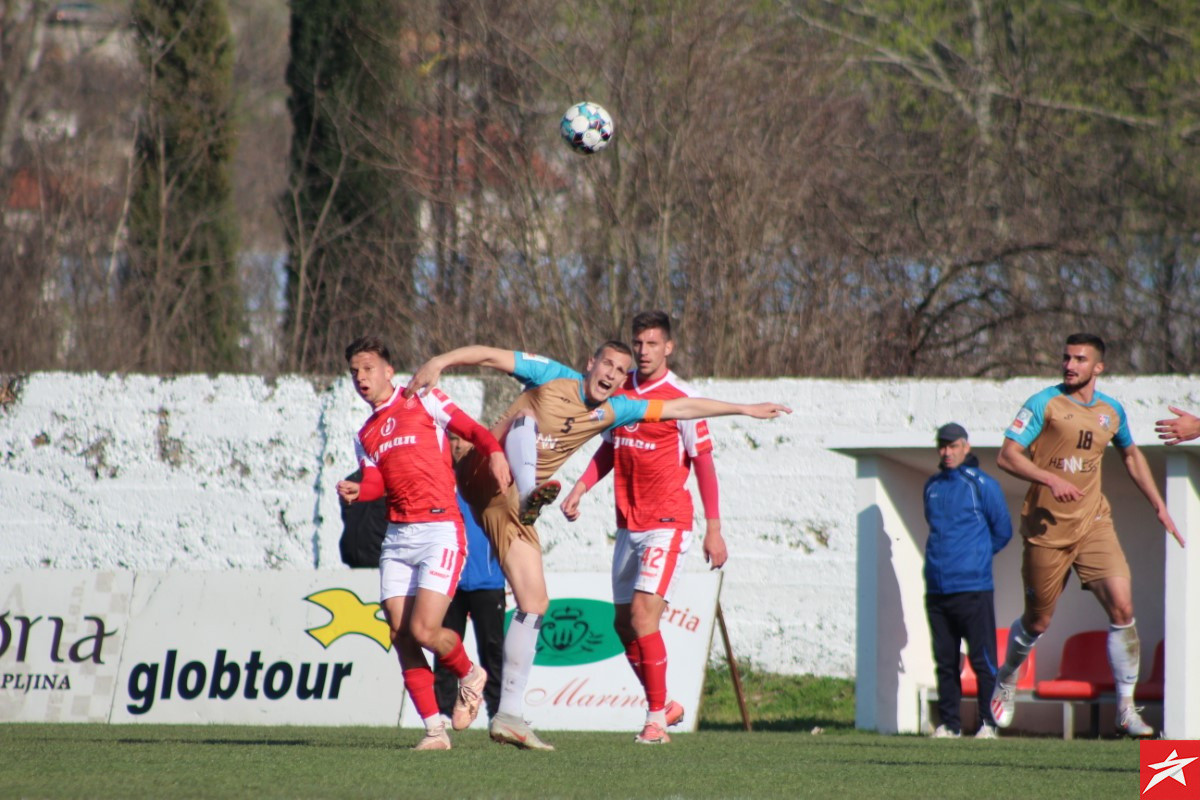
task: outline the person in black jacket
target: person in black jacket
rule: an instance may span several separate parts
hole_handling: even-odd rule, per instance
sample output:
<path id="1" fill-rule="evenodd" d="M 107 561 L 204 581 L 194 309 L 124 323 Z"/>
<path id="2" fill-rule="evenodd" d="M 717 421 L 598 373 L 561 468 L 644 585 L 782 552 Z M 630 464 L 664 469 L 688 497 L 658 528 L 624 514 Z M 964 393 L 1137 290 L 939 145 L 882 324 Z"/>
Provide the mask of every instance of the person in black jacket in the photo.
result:
<path id="1" fill-rule="evenodd" d="M 341 502 L 341 515 L 343 523 L 343 532 L 339 541 L 340 556 L 344 564 L 350 567 L 378 569 L 383 541 L 387 532 L 388 522 L 386 496 L 372 501 L 352 503 Z M 360 482 L 363 474 L 360 469 L 346 476 L 346 480 Z"/>
<path id="2" fill-rule="evenodd" d="M 960 642 L 966 639 L 970 662 L 977 676 L 980 726 L 975 738 L 996 738 L 996 726 L 989 707 L 997 670 L 996 633 L 993 597 L 992 557 L 1008 543 L 1012 535 L 1011 518 L 999 483 L 978 468 L 978 461 L 971 451 L 967 431 L 958 423 L 947 423 L 936 431 L 940 470 L 927 481 L 924 490 L 924 512 L 930 530 L 925 553 L 926 609 L 931 631 L 938 692 L 938 707 L 941 723 L 932 735 L 937 738 L 956 738 L 962 735 L 959 707 L 961 701 Z"/>

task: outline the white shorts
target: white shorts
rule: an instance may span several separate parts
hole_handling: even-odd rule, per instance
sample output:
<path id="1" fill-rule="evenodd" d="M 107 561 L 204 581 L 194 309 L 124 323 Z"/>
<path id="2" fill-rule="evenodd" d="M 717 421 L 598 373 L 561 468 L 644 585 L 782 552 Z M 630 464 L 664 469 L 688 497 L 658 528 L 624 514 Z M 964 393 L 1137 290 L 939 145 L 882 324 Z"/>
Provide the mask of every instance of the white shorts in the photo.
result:
<path id="1" fill-rule="evenodd" d="M 437 521 L 435 522 L 389 523 L 382 546 L 380 561 L 380 602 L 393 597 L 414 596 L 418 588 L 429 589 L 453 598 L 466 556 L 465 529 L 462 522 Z"/>
<path id="2" fill-rule="evenodd" d="M 691 542 L 691 530 L 662 529 L 640 532 L 632 532 L 620 527 L 617 532 L 612 571 L 613 602 L 618 605 L 632 603 L 635 590 L 658 595 L 669 601 L 670 595 L 678 577 L 681 558 L 686 554 Z"/>

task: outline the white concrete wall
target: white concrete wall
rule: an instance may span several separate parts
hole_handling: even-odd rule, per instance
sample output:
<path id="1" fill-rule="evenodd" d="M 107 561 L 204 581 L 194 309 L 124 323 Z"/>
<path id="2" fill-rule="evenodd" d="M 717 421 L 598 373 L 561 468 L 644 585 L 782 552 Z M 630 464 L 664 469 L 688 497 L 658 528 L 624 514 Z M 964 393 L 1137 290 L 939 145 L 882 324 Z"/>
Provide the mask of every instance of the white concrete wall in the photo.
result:
<path id="1" fill-rule="evenodd" d="M 0 573 L 18 568 L 180 570 L 341 568 L 338 553 L 341 522 L 333 485 L 353 468 L 352 435 L 367 413 L 345 378 L 324 382 L 289 376 L 271 382 L 243 376 L 160 378 L 38 373 L 24 379 L 15 402 L 0 408 Z M 855 670 L 856 461 L 829 448 L 931 440 L 925 469 L 934 470 L 933 430 L 952 419 L 966 425 L 976 443 L 995 446 L 1023 399 L 1054 381 L 1052 377 L 999 382 L 894 380 L 871 382 L 810 380 L 690 381 L 704 395 L 737 401 L 776 400 L 796 408 L 794 416 L 769 422 L 730 417 L 713 421 L 725 533 L 731 551 L 721 600 L 736 654 L 774 672 L 851 676 Z M 570 525 L 552 508 L 540 524 L 550 572 L 605 570 L 610 559 L 611 495 L 607 482 L 584 499 L 582 520 Z M 1175 378 L 1106 379 L 1101 387 L 1124 402 L 1140 444 L 1154 443 L 1153 424 L 1168 403 L 1200 408 L 1200 380 Z M 473 379 L 451 378 L 443 386 L 471 414 L 482 408 L 482 385 Z M 591 455 L 591 447 L 573 457 L 560 476 L 568 489 Z M 687 570 L 704 570 L 698 544 L 686 562 Z M 997 584 L 1019 587 L 1019 575 L 1004 571 Z M 1002 618 L 1013 605 L 997 595 Z M 920 588 L 920 571 L 906 578 Z"/>

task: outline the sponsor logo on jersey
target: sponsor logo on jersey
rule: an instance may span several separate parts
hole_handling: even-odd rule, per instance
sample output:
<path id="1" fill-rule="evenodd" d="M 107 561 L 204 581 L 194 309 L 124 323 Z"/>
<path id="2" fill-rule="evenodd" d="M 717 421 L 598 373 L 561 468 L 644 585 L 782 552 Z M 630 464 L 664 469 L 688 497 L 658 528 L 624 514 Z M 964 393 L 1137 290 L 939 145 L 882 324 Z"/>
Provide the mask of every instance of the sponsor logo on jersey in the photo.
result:
<path id="1" fill-rule="evenodd" d="M 549 363 L 549 359 L 543 356 L 526 352 L 522 352 L 522 358 L 527 361 L 535 362 L 544 364 Z"/>
<path id="2" fill-rule="evenodd" d="M 555 437 L 548 434 L 544 434 L 539 432 L 537 436 L 537 445 L 538 449 L 543 450 L 560 451 L 560 441 Z"/>
<path id="3" fill-rule="evenodd" d="M 638 439 L 620 436 L 613 437 L 614 446 L 619 447 L 630 447 L 635 449 L 651 451 L 656 450 L 656 444 L 652 442 L 648 442 Z"/>
<path id="4" fill-rule="evenodd" d="M 1052 459 L 1049 465 L 1068 473 L 1087 473 L 1096 472 L 1096 461 L 1085 461 L 1083 458 L 1076 456 Z"/>
<path id="5" fill-rule="evenodd" d="M 388 417 L 381 428 L 380 435 L 385 437 L 390 435 L 394 430 L 396 423 L 395 418 L 391 417 Z"/>
<path id="6" fill-rule="evenodd" d="M 397 437 L 382 443 L 372 455 L 372 460 L 378 464 L 382 455 L 391 449 L 397 447 L 415 445 L 417 440 L 416 434 Z"/>
<path id="7" fill-rule="evenodd" d="M 1009 430 L 1014 433 L 1019 434 L 1025 429 L 1032 416 L 1032 411 L 1023 407 L 1011 424 Z"/>

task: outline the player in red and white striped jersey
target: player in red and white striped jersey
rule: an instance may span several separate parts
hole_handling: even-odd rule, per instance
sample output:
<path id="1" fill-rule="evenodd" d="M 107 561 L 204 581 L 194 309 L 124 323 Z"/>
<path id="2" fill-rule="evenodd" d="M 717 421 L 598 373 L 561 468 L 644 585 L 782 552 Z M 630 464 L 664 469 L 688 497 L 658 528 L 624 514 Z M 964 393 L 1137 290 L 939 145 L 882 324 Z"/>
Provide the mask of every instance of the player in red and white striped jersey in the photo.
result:
<path id="1" fill-rule="evenodd" d="M 613 468 L 618 530 L 612 573 L 616 631 L 625 646 L 627 658 L 645 689 L 648 709 L 646 724 L 634 741 L 649 744 L 670 742 L 665 728 L 682 720 L 683 706 L 667 699 L 666 676 L 667 656 L 659 625 L 680 571 L 680 560 L 690 547 L 693 523 L 692 499 L 686 484 L 690 470 L 694 467 L 707 522 L 703 548 L 706 560 L 715 569 L 726 563 L 727 550 L 720 528 L 718 487 L 712 459 L 712 443 L 705 420 L 670 420 L 629 424 L 605 432 L 605 441 L 561 507 L 569 520 L 577 519 L 579 499 Z M 666 365 L 674 347 L 668 315 L 660 310 L 637 314 L 632 325 L 636 370 L 629 375 L 621 393 L 641 399 L 670 399 L 695 395 Z"/>
<path id="2" fill-rule="evenodd" d="M 435 389 L 422 397 L 407 399 L 391 384 L 394 374 L 388 349 L 380 340 L 366 336 L 351 343 L 345 353 L 357 393 L 372 407 L 372 413 L 355 438 L 356 455 L 362 470 L 362 481 L 339 481 L 336 489 L 343 503 L 375 500 L 386 494 L 389 522 L 380 557 L 381 602 L 389 622 L 392 640 L 403 672 L 405 686 L 426 725 L 426 735 L 415 748 L 422 750 L 451 749 L 434 692 L 434 676 L 422 649 L 430 649 L 459 679 L 459 695 L 451 716 L 454 729 L 467 728 L 476 716 L 487 674 L 471 662 L 457 633 L 442 626 L 466 556 L 465 528 L 457 503 L 455 479 L 449 456 L 448 430 L 473 443 L 487 459 L 492 475 L 501 486 L 512 480 L 504 452 L 492 434 L 462 411 L 443 393 Z"/>

